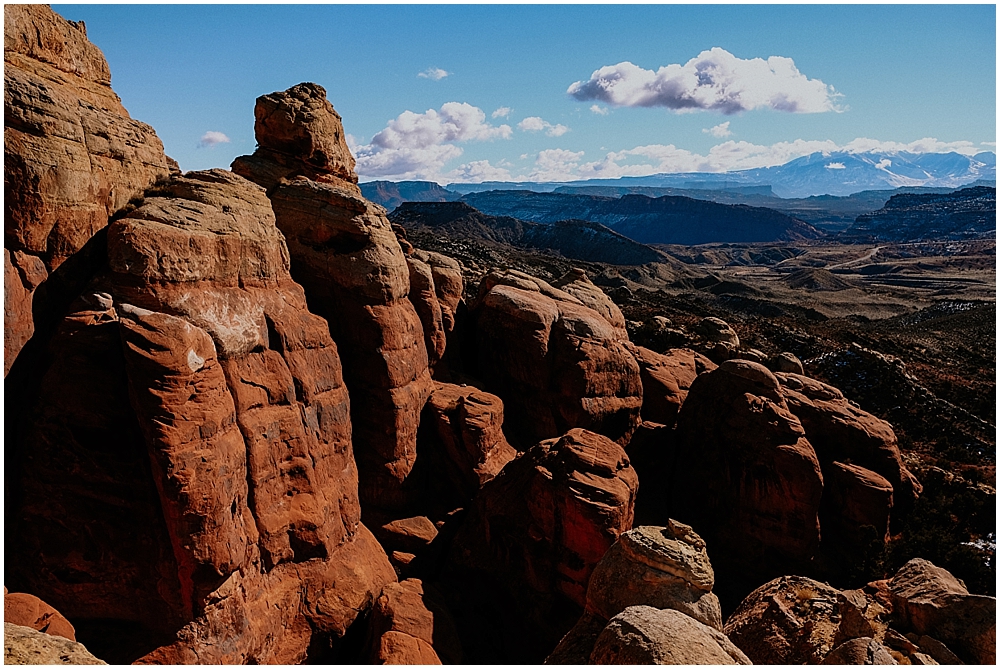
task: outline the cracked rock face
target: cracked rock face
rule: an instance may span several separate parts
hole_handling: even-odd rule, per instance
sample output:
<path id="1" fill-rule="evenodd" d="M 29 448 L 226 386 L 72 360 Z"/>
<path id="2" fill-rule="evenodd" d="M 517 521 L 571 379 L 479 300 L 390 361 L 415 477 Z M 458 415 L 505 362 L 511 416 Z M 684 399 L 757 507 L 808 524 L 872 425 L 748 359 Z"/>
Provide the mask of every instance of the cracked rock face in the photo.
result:
<path id="1" fill-rule="evenodd" d="M 131 118 L 110 86 L 110 71 L 101 51 L 87 40 L 84 24 L 66 21 L 45 5 L 4 5 L 5 280 L 5 376 L 36 327 L 31 298 L 44 280 L 108 224 L 108 219 L 156 182 L 169 177 L 169 166 L 160 141 L 151 127 Z"/>
<path id="2" fill-rule="evenodd" d="M 416 460 L 416 437 L 420 414 L 432 388 L 424 322 L 411 300 L 411 268 L 382 208 L 362 198 L 352 158 L 344 139 L 342 123 L 320 86 L 308 83 L 258 98 L 255 111 L 258 151 L 234 160 L 233 170 L 267 189 L 277 224 L 287 240 L 295 279 L 310 295 L 310 306 L 327 319 L 333 338 L 343 355 L 345 381 L 352 395 L 354 444 L 360 475 L 360 492 L 363 502 L 372 508 L 399 509 L 409 502 L 406 482 Z M 436 302 L 432 269 L 414 265 L 425 307 Z M 444 332 L 429 328 L 434 356 L 443 351 Z M 423 315 L 433 324 L 443 324 L 443 312 L 435 315 L 432 308 Z"/>
<path id="3" fill-rule="evenodd" d="M 70 616 L 134 621 L 155 638 L 176 637 L 148 654 L 143 663 L 301 662 L 315 632 L 340 635 L 395 576 L 382 549 L 360 521 L 348 395 L 342 379 L 339 354 L 324 320 L 309 312 L 302 289 L 290 279 L 287 252 L 263 189 L 230 172 L 212 169 L 175 178 L 127 216 L 111 224 L 108 236 L 109 271 L 95 279 L 89 292 L 75 304 L 52 343 L 54 358 L 45 376 L 31 429 L 27 435 L 20 559 L 42 568 L 28 571 L 34 589 Z M 98 551 L 83 552 L 76 548 L 97 542 Z M 96 501 L 88 491 L 100 488 L 104 497 Z M 84 528 L 102 527 L 95 537 Z"/>

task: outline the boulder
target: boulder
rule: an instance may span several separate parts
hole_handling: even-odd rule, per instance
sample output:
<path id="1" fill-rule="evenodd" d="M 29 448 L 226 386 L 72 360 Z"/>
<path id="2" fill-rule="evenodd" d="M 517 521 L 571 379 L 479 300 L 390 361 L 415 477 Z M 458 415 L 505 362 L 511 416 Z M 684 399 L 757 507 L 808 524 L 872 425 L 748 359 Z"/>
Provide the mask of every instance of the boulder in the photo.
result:
<path id="1" fill-rule="evenodd" d="M 671 349 L 662 354 L 637 345 L 632 351 L 639 366 L 643 392 L 643 402 L 641 412 L 643 420 L 664 424 L 672 427 L 676 422 L 677 415 L 695 378 L 702 372 L 714 370 L 717 366 L 707 358 L 689 349 Z"/>
<path id="2" fill-rule="evenodd" d="M 966 662 L 978 664 L 995 664 L 996 648 L 996 597 L 970 594 L 962 582 L 947 571 L 926 560 L 916 558 L 906 563 L 888 582 L 894 614 L 916 633 L 939 639 Z"/>
<path id="3" fill-rule="evenodd" d="M 440 305 L 445 333 L 451 333 L 455 326 L 455 316 L 464 294 L 464 280 L 460 263 L 456 260 L 439 253 L 415 249 L 413 253 L 413 257 L 429 266 L 434 284 L 434 289 Z"/>
<path id="4" fill-rule="evenodd" d="M 711 592 L 714 582 L 714 572 L 708 558 L 705 543 L 690 527 L 671 520 L 666 527 L 641 526 L 622 534 L 597 565 L 591 577 L 586 597 L 586 610 L 608 620 L 630 606 L 645 605 L 660 609 L 676 609 L 706 625 L 722 630 L 721 611 L 717 597 Z"/>
<path id="5" fill-rule="evenodd" d="M 131 118 L 110 86 L 110 69 L 101 51 L 88 41 L 84 24 L 65 20 L 45 5 L 4 5 L 5 275 L 5 325 L 4 372 L 6 376 L 25 343 L 34 335 L 36 319 L 55 307 L 46 301 L 63 299 L 59 290 L 77 291 L 86 280 L 73 274 L 80 269 L 62 273 L 59 283 L 44 294 L 32 314 L 32 297 L 46 278 L 107 225 L 109 218 L 170 173 L 161 142 L 151 127 Z"/>
<path id="6" fill-rule="evenodd" d="M 429 488 L 448 488 L 440 493 L 460 507 L 472 499 L 482 486 L 495 477 L 517 453 L 507 441 L 501 428 L 504 422 L 504 404 L 498 397 L 473 387 L 442 383 L 436 383 L 424 410 L 421 426 L 421 440 L 418 446 L 419 457 L 427 459 L 433 469 L 429 475 L 433 480 L 427 484 Z"/>
<path id="7" fill-rule="evenodd" d="M 775 372 L 790 373 L 800 375 L 804 375 L 804 368 L 800 359 L 792 353 L 786 352 L 782 352 L 771 358 L 769 367 Z"/>
<path id="8" fill-rule="evenodd" d="M 287 239 L 295 280 L 306 289 L 311 307 L 328 320 L 331 334 L 343 355 L 345 380 L 351 394 L 354 447 L 359 469 L 361 498 L 368 508 L 403 509 L 409 501 L 406 480 L 415 463 L 417 430 L 420 413 L 432 389 L 424 324 L 409 297 L 411 293 L 410 267 L 383 209 L 362 198 L 340 120 L 320 86 L 308 83 L 258 98 L 255 111 L 258 151 L 234 160 L 232 170 L 267 189 L 279 228 Z M 430 299 L 428 285 L 418 289 Z M 438 335 L 431 332 L 431 341 L 439 342 Z"/>
<path id="9" fill-rule="evenodd" d="M 555 437 L 577 427 L 600 433 L 622 444 L 626 444 L 639 421 L 642 393 L 638 365 L 626 346 L 623 331 L 615 329 L 598 313 L 583 305 L 580 300 L 533 277 L 514 272 L 492 272 L 483 279 L 474 309 L 478 367 L 486 388 L 503 399 L 511 428 L 507 435 L 520 449 L 543 439 Z"/>
<path id="10" fill-rule="evenodd" d="M 862 410 L 845 398 L 837 388 L 800 374 L 777 373 L 781 394 L 792 413 L 799 418 L 824 470 L 834 461 L 848 462 L 876 473 L 888 481 L 893 487 L 894 513 L 901 517 L 909 512 L 922 489 L 920 484 L 903 464 L 895 433 L 888 423 Z"/>
<path id="11" fill-rule="evenodd" d="M 887 648 L 873 639 L 861 637 L 853 639 L 838 646 L 829 653 L 820 664 L 827 665 L 893 665 L 898 664 Z"/>
<path id="12" fill-rule="evenodd" d="M 386 585 L 373 607 L 372 616 L 369 626 L 368 661 L 372 664 L 416 664 L 429 665 L 442 664 L 442 658 L 450 663 L 461 663 L 461 651 L 454 625 L 449 614 L 436 602 L 432 602 L 426 597 L 423 583 L 417 579 L 409 579 Z M 441 646 L 441 658 L 436 650 L 437 646 Z"/>
<path id="13" fill-rule="evenodd" d="M 409 298 L 417 312 L 423 326 L 425 343 L 428 356 L 428 363 L 432 367 L 442 358 L 447 344 L 441 305 L 436 292 L 431 267 L 426 263 L 409 255 L 406 260 L 409 269 L 410 287 Z"/>
<path id="14" fill-rule="evenodd" d="M 691 524 L 712 548 L 717 573 L 725 573 L 729 585 L 738 582 L 750 584 L 780 573 L 808 569 L 819 543 L 819 510 L 824 481 L 816 455 L 798 419 L 793 415 L 781 395 L 776 377 L 759 363 L 730 359 L 714 370 L 697 376 L 678 415 L 674 465 L 670 484 L 661 487 L 661 495 L 670 495 L 670 516 Z"/>
<path id="15" fill-rule="evenodd" d="M 103 665 L 107 663 L 95 657 L 81 644 L 64 638 L 43 633 L 30 628 L 4 621 L 4 664 L 9 665 Z"/>
<path id="16" fill-rule="evenodd" d="M 598 637 L 590 658 L 592 664 L 638 665 L 642 664 L 721 665 L 752 664 L 746 655 L 721 632 L 677 611 L 670 609 L 662 610 L 647 606 L 633 606 L 612 618 Z"/>
<path id="17" fill-rule="evenodd" d="M 739 605 L 726 621 L 723 631 L 755 664 L 819 664 L 834 647 L 840 613 L 838 605 L 839 591 L 825 584 L 800 576 L 782 576 L 756 589 Z"/>
<path id="18" fill-rule="evenodd" d="M 627 339 L 625 318 L 617 305 L 597 285 L 593 284 L 584 270 L 578 268 L 574 268 L 552 283 L 554 287 L 559 289 L 578 299 L 583 304 L 598 313 L 613 327 L 621 331 L 622 335 Z"/>
<path id="19" fill-rule="evenodd" d="M 721 319 L 714 317 L 706 317 L 695 327 L 695 331 L 702 336 L 709 342 L 715 344 L 725 344 L 731 350 L 738 350 L 740 347 L 740 341 L 738 336 L 734 329 L 727 323 Z"/>
<path id="20" fill-rule="evenodd" d="M 48 634 L 65 638 L 71 641 L 76 641 L 75 630 L 73 626 L 63 615 L 34 595 L 23 593 L 7 593 L 5 587 L 3 621 Z"/>
<path id="21" fill-rule="evenodd" d="M 19 556 L 34 590 L 72 617 L 110 619 L 139 624 L 153 638 L 176 637 L 142 658 L 146 663 L 302 662 L 315 635 L 341 636 L 394 575 L 385 553 L 360 521 L 348 395 L 342 379 L 339 354 L 324 320 L 308 312 L 303 291 L 289 276 L 289 257 L 263 189 L 230 172 L 211 170 L 177 177 L 108 229 L 108 270 L 73 308 L 53 340 L 53 360 L 43 380 L 33 420 L 20 447 L 25 454 Z"/>

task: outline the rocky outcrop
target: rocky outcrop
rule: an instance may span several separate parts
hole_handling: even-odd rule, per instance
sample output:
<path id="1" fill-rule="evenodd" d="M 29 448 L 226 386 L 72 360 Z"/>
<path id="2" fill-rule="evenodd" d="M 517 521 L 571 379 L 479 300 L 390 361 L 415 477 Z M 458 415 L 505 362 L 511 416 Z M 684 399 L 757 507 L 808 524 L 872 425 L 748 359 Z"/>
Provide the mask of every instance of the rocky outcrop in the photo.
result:
<path id="1" fill-rule="evenodd" d="M 733 359 L 696 378 L 678 415 L 676 454 L 672 483 L 669 487 L 671 516 L 690 523 L 712 548 L 715 567 L 729 579 L 750 581 L 807 568 L 818 547 L 820 536 L 818 514 L 824 481 L 816 455 L 801 424 L 782 397 L 776 376 L 758 363 Z"/>
<path id="2" fill-rule="evenodd" d="M 752 592 L 725 621 L 724 633 L 756 664 L 819 664 L 839 641 L 835 642 L 840 616 L 838 602 L 839 590 L 805 577 L 785 576 L 769 582 Z"/>
<path id="3" fill-rule="evenodd" d="M 64 20 L 45 5 L 6 5 L 4 9 L 5 279 L 5 376 L 35 328 L 35 320 L 50 308 L 48 302 L 66 299 L 61 293 L 78 290 L 88 277 L 80 267 L 62 273 L 59 284 L 51 287 L 32 313 L 32 295 L 50 275 L 108 224 L 109 218 L 154 184 L 170 175 L 162 144 L 151 127 L 131 118 L 110 86 L 110 70 L 101 51 L 87 40 L 85 25 Z"/>
<path id="4" fill-rule="evenodd" d="M 723 633 L 675 610 L 669 609 L 662 610 L 647 606 L 633 606 L 615 616 L 599 635 L 590 658 L 592 664 L 639 665 L 645 664 L 714 665 L 750 665 L 750 660 Z"/>
<path id="5" fill-rule="evenodd" d="M 824 468 L 824 489 L 820 512 L 824 546 L 826 550 L 845 560 L 852 565 L 860 563 L 873 544 L 884 546 L 888 539 L 890 515 L 893 505 L 893 487 L 887 480 L 876 473 L 858 466 L 834 461 Z"/>
<path id="6" fill-rule="evenodd" d="M 507 441 L 501 428 L 504 422 L 504 407 L 500 398 L 470 386 L 437 383 L 426 405 L 421 421 L 421 439 L 418 449 L 420 456 L 429 460 L 433 481 L 428 482 L 428 488 L 445 487 L 441 494 L 461 505 L 471 500 L 481 487 L 494 478 L 517 453 Z"/>
<path id="7" fill-rule="evenodd" d="M 943 642 L 966 662 L 978 664 L 996 664 L 996 597 L 970 594 L 964 584 L 947 571 L 923 559 L 913 559 L 904 565 L 888 583 L 894 613 L 910 628 L 918 634 L 930 636 Z"/>
<path id="8" fill-rule="evenodd" d="M 887 648 L 873 639 L 861 637 L 853 639 L 838 646 L 825 657 L 821 664 L 826 665 L 893 665 L 897 664 Z"/>
<path id="9" fill-rule="evenodd" d="M 4 621 L 4 664 L 9 665 L 103 665 L 108 664 L 90 653 L 82 644 L 57 636 L 52 636 L 33 629 Z"/>
<path id="10" fill-rule="evenodd" d="M 906 193 L 893 195 L 880 210 L 858 216 L 851 227 L 837 236 L 849 242 L 893 241 L 906 242 L 925 240 L 955 240 L 984 239 L 996 236 L 996 189 L 992 187 L 978 186 L 949 193 Z"/>
<path id="11" fill-rule="evenodd" d="M 369 626 L 369 648 L 368 661 L 373 664 L 407 664 L 438 665 L 443 663 L 435 647 L 441 646 L 443 657 L 450 663 L 461 662 L 461 652 L 454 625 L 449 615 L 435 602 L 431 602 L 426 598 L 423 583 L 417 579 L 408 579 L 399 583 L 393 583 L 386 586 L 376 601 Z"/>
<path id="12" fill-rule="evenodd" d="M 314 84 L 301 84 L 285 91 L 259 97 L 255 110 L 256 153 L 235 159 L 231 169 L 267 189 L 279 229 L 284 233 L 293 262 L 293 276 L 308 292 L 311 307 L 328 320 L 331 333 L 343 355 L 345 379 L 352 398 L 353 439 L 360 475 L 360 498 L 370 507 L 399 508 L 408 503 L 404 484 L 415 463 L 417 427 L 421 410 L 432 389 L 424 327 L 411 299 L 410 267 L 383 209 L 360 196 L 352 157 L 345 142 L 341 120 L 327 100 L 324 88 Z M 430 299 L 429 286 L 417 288 Z"/>
<path id="13" fill-rule="evenodd" d="M 778 373 L 777 377 L 781 385 L 780 391 L 792 412 L 800 419 L 825 471 L 834 460 L 865 468 L 886 479 L 892 486 L 895 512 L 903 516 L 910 511 L 922 488 L 919 482 L 904 466 L 894 431 L 890 424 L 862 410 L 845 398 L 842 392 L 835 387 L 798 374 Z"/>
<path id="14" fill-rule="evenodd" d="M 72 617 L 113 619 L 141 624 L 155 638 L 177 634 L 176 640 L 147 654 L 144 663 L 302 662 L 314 634 L 341 636 L 394 574 L 385 555 L 360 520 L 347 391 L 341 377 L 339 355 L 323 320 L 308 311 L 302 289 L 290 279 L 287 252 L 263 189 L 231 173 L 215 169 L 177 177 L 130 214 L 109 226 L 107 275 L 99 277 L 65 320 L 52 345 L 55 357 L 44 379 L 31 430 L 25 436 L 19 559 L 33 567 L 22 574 L 37 592 Z"/>
<path id="15" fill-rule="evenodd" d="M 733 350 L 740 349 L 740 341 L 738 336 L 734 329 L 727 323 L 721 319 L 714 317 L 706 317 L 695 327 L 695 331 L 703 336 L 708 342 L 725 344 Z"/>
<path id="16" fill-rule="evenodd" d="M 452 546 L 448 570 L 452 575 L 463 574 L 461 583 L 477 583 L 476 608 L 482 608 L 482 601 L 506 601 L 504 622 L 490 619 L 491 628 L 507 635 L 517 630 L 526 659 L 539 663 L 581 615 L 585 603 L 588 583 L 595 567 L 618 537 L 632 526 L 634 497 L 639 483 L 623 449 L 604 436 L 576 428 L 559 438 L 542 441 L 506 465 L 501 472 L 481 489 Z"/>
<path id="17" fill-rule="evenodd" d="M 676 422 L 678 411 L 686 398 L 691 385 L 699 373 L 714 370 L 717 366 L 707 358 L 690 349 L 671 349 L 662 354 L 643 347 L 635 346 L 633 352 L 640 368 L 640 374 L 643 390 L 643 402 L 641 412 L 643 419 L 672 427 Z"/>
<path id="18" fill-rule="evenodd" d="M 552 283 L 554 287 L 559 289 L 578 299 L 584 305 L 600 314 L 611 326 L 620 331 L 622 337 L 627 338 L 625 319 L 620 309 L 599 287 L 592 283 L 584 270 L 578 268 L 574 268 Z"/>
<path id="19" fill-rule="evenodd" d="M 580 300 L 540 280 L 516 271 L 490 273 L 483 279 L 475 306 L 478 370 L 488 389 L 503 398 L 511 428 L 507 435 L 520 447 L 561 434 L 572 428 L 585 428 L 625 444 L 638 423 L 642 397 L 638 365 L 626 346 L 627 339 L 602 316 L 582 304 Z"/>
<path id="20" fill-rule="evenodd" d="M 25 627 L 48 634 L 65 638 L 71 641 L 76 641 L 75 630 L 72 624 L 58 611 L 33 595 L 25 593 L 9 593 L 4 587 L 4 611 L 3 618 L 5 622 Z"/>
<path id="21" fill-rule="evenodd" d="M 563 638 L 546 660 L 546 664 L 584 664 L 588 662 L 597 639 L 610 620 L 630 607 L 643 606 L 680 611 L 703 624 L 718 630 L 722 628 L 721 610 L 718 599 L 711 591 L 714 581 L 714 573 L 709 562 L 704 541 L 689 527 L 671 520 L 666 527 L 642 526 L 622 534 L 600 561 L 591 576 L 587 591 L 585 612 L 576 625 Z"/>

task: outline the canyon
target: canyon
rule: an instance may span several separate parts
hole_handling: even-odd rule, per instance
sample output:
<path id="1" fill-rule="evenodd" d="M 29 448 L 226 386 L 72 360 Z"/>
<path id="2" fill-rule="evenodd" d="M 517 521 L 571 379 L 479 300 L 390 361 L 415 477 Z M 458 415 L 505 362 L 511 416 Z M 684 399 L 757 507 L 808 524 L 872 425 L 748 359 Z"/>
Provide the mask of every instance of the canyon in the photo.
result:
<path id="1" fill-rule="evenodd" d="M 393 212 L 363 196 L 341 119 L 322 86 L 308 82 L 258 96 L 254 110 L 256 149 L 227 168 L 180 172 L 151 127 L 131 118 L 111 88 L 108 64 L 84 27 L 41 5 L 6 5 L 5 10 L 5 663 L 184 664 L 499 664 L 995 663 L 995 567 L 985 566 L 995 520 L 995 410 L 969 399 L 989 391 L 989 268 L 946 300 L 930 300 L 937 287 L 897 285 L 921 261 L 954 272 L 996 254 L 986 238 L 942 256 L 904 246 L 813 246 L 818 230 L 786 214 L 709 203 L 716 231 L 764 226 L 767 237 L 689 248 L 680 232 L 643 238 L 631 213 L 617 213 L 614 225 L 559 217 L 543 222 L 491 214 L 471 201 L 403 203 Z M 699 218 L 678 198 L 559 196 L 559 201 L 668 210 L 671 231 Z M 920 344 L 917 366 L 874 349 L 888 342 L 909 357 Z M 859 301 L 883 317 L 860 319 Z M 951 349 L 975 327 L 984 336 Z M 978 370 L 959 379 L 958 358 Z"/>

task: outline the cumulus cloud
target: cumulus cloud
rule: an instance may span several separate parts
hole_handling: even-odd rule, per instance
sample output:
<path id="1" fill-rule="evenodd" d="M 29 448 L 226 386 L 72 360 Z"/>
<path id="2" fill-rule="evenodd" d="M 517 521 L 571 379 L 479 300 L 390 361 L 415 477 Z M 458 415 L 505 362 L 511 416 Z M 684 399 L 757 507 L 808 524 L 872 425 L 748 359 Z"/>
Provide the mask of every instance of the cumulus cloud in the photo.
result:
<path id="1" fill-rule="evenodd" d="M 552 124 L 544 120 L 540 117 L 527 117 L 516 125 L 520 130 L 528 132 L 535 132 L 544 130 L 546 135 L 553 137 L 561 136 L 570 130 L 568 127 L 561 124 Z"/>
<path id="2" fill-rule="evenodd" d="M 591 112 L 598 115 L 605 116 L 610 113 L 608 109 L 600 106 L 594 103 L 590 108 Z"/>
<path id="3" fill-rule="evenodd" d="M 507 118 L 512 111 L 511 107 L 503 106 L 492 112 L 491 117 L 494 118 Z"/>
<path id="4" fill-rule="evenodd" d="M 512 180 L 510 171 L 504 167 L 492 165 L 488 160 L 480 160 L 464 164 L 450 171 L 444 175 L 447 181 L 470 183 L 479 183 L 485 181 L 508 181 Z"/>
<path id="5" fill-rule="evenodd" d="M 223 133 L 218 131 L 206 131 L 201 137 L 198 144 L 198 148 L 211 148 L 222 143 L 228 143 L 231 141 L 229 137 Z"/>
<path id="6" fill-rule="evenodd" d="M 733 134 L 729 129 L 730 122 L 726 121 L 711 128 L 705 128 L 701 131 L 704 133 L 710 134 L 715 137 L 720 138 L 731 136 Z"/>
<path id="7" fill-rule="evenodd" d="M 710 110 L 730 114 L 761 108 L 798 113 L 838 111 L 835 99 L 839 96 L 832 87 L 817 79 L 809 79 L 798 70 L 791 58 L 776 56 L 767 58 L 740 59 L 722 48 L 716 47 L 700 54 L 683 65 L 673 64 L 661 67 L 657 71 L 647 70 L 627 61 L 603 67 L 593 72 L 589 80 L 576 82 L 569 86 L 567 93 L 580 101 L 595 101 L 623 107 L 663 107 L 677 111 Z"/>
<path id="8" fill-rule="evenodd" d="M 418 73 L 417 77 L 431 79 L 435 81 L 439 81 L 444 78 L 452 74 L 444 69 L 432 67 Z"/>
<path id="9" fill-rule="evenodd" d="M 462 155 L 463 149 L 455 143 L 510 138 L 513 132 L 509 125 L 492 126 L 486 122 L 485 112 L 467 103 L 447 102 L 438 110 L 432 109 L 420 114 L 406 110 L 374 136 L 369 144 L 352 147 L 356 157 L 358 175 L 407 178 L 434 178 L 446 163 Z"/>

